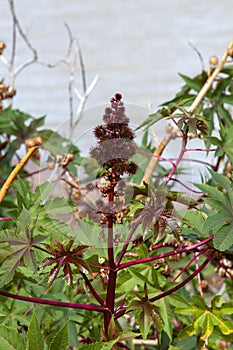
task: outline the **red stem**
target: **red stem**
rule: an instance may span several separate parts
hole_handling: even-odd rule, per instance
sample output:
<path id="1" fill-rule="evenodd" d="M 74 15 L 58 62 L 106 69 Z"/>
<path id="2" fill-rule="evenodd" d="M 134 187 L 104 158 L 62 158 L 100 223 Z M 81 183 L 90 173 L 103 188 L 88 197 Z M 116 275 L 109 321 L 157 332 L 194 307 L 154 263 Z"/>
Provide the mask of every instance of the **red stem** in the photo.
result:
<path id="1" fill-rule="evenodd" d="M 201 194 L 204 192 L 200 191 L 194 190 L 179 180 L 175 178 L 171 177 L 170 180 L 171 180 L 178 183 L 191 192 L 195 193 L 196 194 Z"/>
<path id="2" fill-rule="evenodd" d="M 109 267 L 110 269 L 108 277 L 108 281 L 106 299 L 106 306 L 107 310 L 104 313 L 104 325 L 105 333 L 108 334 L 108 329 L 112 314 L 114 314 L 115 295 L 116 285 L 117 272 L 114 259 L 113 237 L 113 215 L 112 215 L 108 217 L 108 253 Z M 109 203 L 110 207 L 113 203 L 114 199 L 114 186 L 112 186 L 111 191 L 109 195 Z"/>
<path id="3" fill-rule="evenodd" d="M 140 259 L 127 262 L 122 264 L 118 266 L 118 270 L 122 270 L 122 269 L 130 267 L 135 265 L 144 263 L 149 262 L 163 258 L 174 255 L 186 252 L 192 250 L 193 250 L 207 243 L 213 239 L 214 235 L 212 235 L 198 243 L 195 244 L 191 246 L 187 246 L 181 249 L 177 249 L 170 252 L 165 253 L 150 257 Z"/>
<path id="4" fill-rule="evenodd" d="M 203 249 L 186 264 L 178 274 L 174 277 L 172 281 L 174 282 L 181 276 L 184 271 L 186 271 L 186 270 L 198 256 L 205 253 L 209 248 L 207 247 Z"/>
<path id="5" fill-rule="evenodd" d="M 196 271 L 180 283 L 176 286 L 167 291 L 160 294 L 154 297 L 149 299 L 150 302 L 153 302 L 165 297 L 168 295 L 169 295 L 181 288 L 190 281 L 197 275 L 201 272 L 213 257 L 214 255 L 214 251 L 211 251 L 207 258 L 199 267 Z"/>
<path id="6" fill-rule="evenodd" d="M 155 157 L 159 159 L 160 160 L 168 162 L 171 164 L 173 165 L 171 166 L 175 166 L 175 164 L 172 159 L 167 158 L 159 155 L 152 154 L 148 152 L 139 151 L 136 153 L 144 155 L 151 157 Z"/>
<path id="7" fill-rule="evenodd" d="M 103 300 L 96 291 L 93 287 L 91 283 L 86 275 L 80 271 L 80 273 L 82 276 L 84 280 L 90 291 L 95 298 L 100 304 L 100 305 L 104 306 L 104 304 L 105 304 Z"/>
<path id="8" fill-rule="evenodd" d="M 102 306 L 95 305 L 79 304 L 67 302 L 63 302 L 51 300 L 41 299 L 39 298 L 29 297 L 18 295 L 1 290 L 0 291 L 0 295 L 10 298 L 18 300 L 40 304 L 48 305 L 52 305 L 58 307 L 64 307 L 77 309 L 81 309 L 93 311 L 103 312 L 107 309 Z"/>
<path id="9" fill-rule="evenodd" d="M 116 261 L 116 267 L 118 267 L 123 258 L 125 254 L 132 237 L 134 233 L 138 226 L 139 225 L 142 223 L 143 219 L 142 217 L 141 220 L 140 218 L 137 222 L 136 221 L 133 225 L 122 249 Z"/>
<path id="10" fill-rule="evenodd" d="M 167 177 L 166 181 L 164 182 L 167 184 L 169 182 L 177 168 L 186 150 L 186 146 L 188 141 L 187 135 L 187 131 L 185 134 L 184 132 L 183 140 L 183 144 L 179 155 L 174 166 L 172 168 L 170 172 Z"/>

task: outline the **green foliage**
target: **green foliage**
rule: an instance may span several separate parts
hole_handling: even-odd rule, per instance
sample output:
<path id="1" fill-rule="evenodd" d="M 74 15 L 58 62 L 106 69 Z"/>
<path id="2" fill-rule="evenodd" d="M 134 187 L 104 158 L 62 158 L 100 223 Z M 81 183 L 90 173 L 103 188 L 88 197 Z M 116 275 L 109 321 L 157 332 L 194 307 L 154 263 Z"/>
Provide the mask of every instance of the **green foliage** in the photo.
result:
<path id="1" fill-rule="evenodd" d="M 209 169 L 213 179 L 213 185 L 205 184 L 197 184 L 196 186 L 204 192 L 208 198 L 204 198 L 204 202 L 208 205 L 212 207 L 213 211 L 209 211 L 209 214 L 203 226 L 204 232 L 214 233 L 214 240 L 213 240 L 215 248 L 216 248 L 222 251 L 229 249 L 233 246 L 233 183 L 227 178 L 223 175 L 216 173 Z"/>
<path id="2" fill-rule="evenodd" d="M 218 327 L 221 332 L 225 335 L 232 334 L 233 330 L 233 322 L 229 318 L 227 319 L 226 315 L 233 315 L 233 307 L 232 303 L 219 303 L 220 299 L 220 296 L 215 296 L 211 302 L 211 306 L 207 306 L 205 302 L 201 297 L 197 296 L 192 296 L 193 303 L 188 303 L 186 307 L 179 307 L 175 309 L 175 313 L 180 313 L 184 315 L 193 315 L 194 317 L 191 326 L 190 325 L 183 330 L 180 335 L 181 339 L 183 337 L 191 336 L 198 333 L 201 329 L 200 338 L 203 340 L 207 340 L 211 335 L 215 327 Z"/>
<path id="3" fill-rule="evenodd" d="M 67 350 L 67 349 L 69 343 L 68 334 L 68 324 L 66 323 L 58 332 L 54 337 L 50 345 L 49 350 L 55 350 L 57 349 L 62 350 Z"/>
<path id="4" fill-rule="evenodd" d="M 40 324 L 34 312 L 31 321 L 29 325 L 27 336 L 27 350 L 43 350 L 45 349 L 44 345 L 44 341 L 40 327 Z"/>
<path id="5" fill-rule="evenodd" d="M 136 130 L 145 128 L 141 143 L 137 148 L 132 141 L 135 135 L 128 125 L 129 121 L 120 94 L 116 94 L 111 101 L 111 107 L 105 110 L 103 119 L 105 124 L 95 128 L 94 133 L 100 143 L 91 152 L 99 162 L 88 157 L 82 159 L 79 149 L 72 141 L 52 130 L 44 129 L 45 117 L 35 118 L 11 107 L 4 109 L 1 115 L 0 146 L 1 179 L 6 179 L 11 172 L 13 161 L 28 148 L 28 140 L 33 143 L 37 137 L 42 142 L 39 152 L 33 160 L 37 175 L 44 171 L 40 168 L 39 159 L 42 153 L 48 170 L 53 167 L 60 172 L 55 182 L 61 181 L 66 190 L 62 197 L 56 195 L 53 182 L 43 182 L 33 189 L 34 174 L 22 169 L 1 205 L 1 217 L 11 217 L 12 221 L 0 221 L 0 349 L 55 350 L 81 349 L 106 350 L 122 348 L 135 349 L 133 341 L 136 337 L 142 342 L 139 348 L 174 350 L 178 349 L 193 350 L 207 346 L 211 350 L 220 350 L 219 341 L 224 342 L 225 349 L 233 345 L 233 306 L 231 300 L 233 296 L 233 193 L 232 178 L 233 156 L 233 129 L 231 108 L 233 104 L 233 65 L 225 65 L 197 106 L 193 110 L 192 105 L 209 76 L 209 72 L 204 71 L 192 78 L 180 73 L 184 85 L 174 98 L 162 104 L 159 109 L 147 117 Z M 197 191 L 183 182 L 183 169 L 180 163 L 190 151 L 202 150 L 205 156 L 213 155 L 211 161 L 201 163 L 208 166 L 208 176 L 201 174 L 201 180 L 195 184 Z M 155 145 L 150 135 L 150 127 L 162 119 L 174 126 L 175 133 L 168 136 L 169 142 L 176 138 L 181 140 L 181 149 L 174 160 L 158 151 L 168 144 Z M 142 182 L 153 152 L 157 162 L 148 183 Z M 115 153 L 114 139 L 118 139 L 120 154 L 114 154 L 114 161 L 108 159 L 112 149 L 105 144 L 110 139 Z M 84 175 L 80 186 L 77 176 L 78 171 L 77 164 L 82 166 Z M 178 192 L 176 186 L 177 181 L 185 187 L 184 193 Z M 215 281 L 211 286 L 211 277 L 216 281 L 220 278 L 220 288 Z M 154 346 L 142 344 L 147 341 L 154 341 Z M 107 154 L 107 161 L 103 160 L 103 152 Z M 133 161 L 127 162 L 132 154 Z M 195 142 L 189 149 L 189 142 Z M 98 170 L 98 163 L 104 166 Z M 218 295 L 224 289 L 224 296 Z M 27 305 L 26 300 L 34 304 Z M 201 160 L 193 158 L 196 163 Z"/>
<path id="6" fill-rule="evenodd" d="M 25 346 L 24 341 L 22 335 L 18 333 L 15 329 L 0 325 L 0 345 L 2 350 L 25 350 Z"/>

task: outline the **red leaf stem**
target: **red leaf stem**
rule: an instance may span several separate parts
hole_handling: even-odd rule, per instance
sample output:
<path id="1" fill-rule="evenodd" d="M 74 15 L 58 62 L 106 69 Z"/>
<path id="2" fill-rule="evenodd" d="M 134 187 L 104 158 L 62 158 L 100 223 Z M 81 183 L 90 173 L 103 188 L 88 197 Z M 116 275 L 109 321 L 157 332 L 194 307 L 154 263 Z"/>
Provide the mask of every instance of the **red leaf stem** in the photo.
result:
<path id="1" fill-rule="evenodd" d="M 170 252 L 160 254 L 156 256 L 153 256 L 136 260 L 130 261 L 122 264 L 118 266 L 118 270 L 121 270 L 125 268 L 139 264 L 150 262 L 156 260 L 170 256 L 182 253 L 193 250 L 207 243 L 213 239 L 214 235 L 212 235 L 198 243 L 195 244 L 191 246 L 187 246 L 183 248 L 174 250 Z"/>
<path id="2" fill-rule="evenodd" d="M 57 301 L 44 299 L 31 297 L 24 296 L 18 295 L 1 290 L 0 291 L 0 295 L 4 296 L 8 298 L 34 303 L 48 305 L 52 305 L 58 307 L 64 307 L 78 309 L 82 309 L 92 311 L 104 312 L 107 309 L 102 306 L 94 305 L 81 304 L 66 302 Z"/>

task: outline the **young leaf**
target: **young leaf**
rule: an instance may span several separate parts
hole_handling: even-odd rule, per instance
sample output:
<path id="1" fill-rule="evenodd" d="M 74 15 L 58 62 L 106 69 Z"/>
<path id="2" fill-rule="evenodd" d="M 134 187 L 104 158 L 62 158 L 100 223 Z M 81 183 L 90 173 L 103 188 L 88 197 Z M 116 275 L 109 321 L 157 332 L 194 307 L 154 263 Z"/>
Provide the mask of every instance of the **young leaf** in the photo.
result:
<path id="1" fill-rule="evenodd" d="M 153 315 L 154 309 L 153 305 L 152 305 L 147 301 L 146 300 L 143 304 L 143 307 L 139 317 L 139 325 L 140 331 L 144 340 L 146 340 L 149 332 Z"/>
<path id="2" fill-rule="evenodd" d="M 3 325 L 0 325 L 0 346 L 1 350 L 25 350 L 25 346 L 23 338 L 15 329 L 7 327 Z"/>
<path id="3" fill-rule="evenodd" d="M 35 313 L 34 312 L 31 321 L 29 325 L 27 336 L 27 350 L 44 350 L 44 341 L 41 330 L 40 329 L 40 324 L 37 318 Z"/>
<path id="4" fill-rule="evenodd" d="M 56 349 L 63 350 L 67 350 L 69 344 L 68 329 L 68 323 L 66 323 L 58 332 L 53 339 L 50 345 L 49 350 L 58 350 Z"/>
<path id="5" fill-rule="evenodd" d="M 46 244 L 46 250 L 54 257 L 47 257 L 41 262 L 41 267 L 51 266 L 49 265 L 57 264 L 50 270 L 50 275 L 48 281 L 48 287 L 52 287 L 51 286 L 57 278 L 62 267 L 63 269 L 63 277 L 66 281 L 69 286 L 73 288 L 73 271 L 71 267 L 72 263 L 78 270 L 83 272 L 90 271 L 89 265 L 82 257 L 83 254 L 89 247 L 85 245 L 76 246 L 72 248 L 74 240 L 70 240 L 67 244 L 63 242 L 55 241 L 50 245 Z"/>
<path id="6" fill-rule="evenodd" d="M 225 335 L 233 333 L 233 323 L 228 319 L 224 318 L 224 314 L 225 315 L 233 314 L 233 308 L 232 303 L 226 303 L 220 306 L 217 305 L 219 300 L 219 296 L 216 296 L 212 301 L 210 307 L 206 305 L 201 297 L 196 296 L 193 303 L 189 303 L 186 307 L 178 307 L 174 311 L 183 315 L 192 315 L 194 318 L 191 326 L 188 326 L 187 330 L 189 335 L 197 334 L 201 328 L 201 339 L 206 340 L 212 333 L 215 327 L 218 327 L 221 332 Z"/>

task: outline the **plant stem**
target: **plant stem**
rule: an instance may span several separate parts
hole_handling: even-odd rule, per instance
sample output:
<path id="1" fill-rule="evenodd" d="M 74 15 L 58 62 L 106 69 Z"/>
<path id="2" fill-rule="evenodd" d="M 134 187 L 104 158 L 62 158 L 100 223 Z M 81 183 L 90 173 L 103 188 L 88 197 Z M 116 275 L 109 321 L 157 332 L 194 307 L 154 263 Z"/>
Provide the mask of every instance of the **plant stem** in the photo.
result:
<path id="1" fill-rule="evenodd" d="M 183 272 L 187 270 L 187 269 L 198 256 L 205 253 L 209 248 L 207 247 L 203 249 L 190 260 L 182 269 L 173 279 L 172 281 L 174 282 L 181 276 Z"/>
<path id="2" fill-rule="evenodd" d="M 210 76 L 205 83 L 202 88 L 199 92 L 189 109 L 189 112 L 193 112 L 197 107 L 204 97 L 205 96 L 214 80 L 223 67 L 227 59 L 229 52 L 233 47 L 233 41 L 232 39 L 230 43 L 227 48 L 227 49 L 222 57 L 222 58 L 218 65 Z"/>
<path id="3" fill-rule="evenodd" d="M 171 177 L 170 180 L 178 183 L 191 192 L 196 193 L 194 194 L 199 194 L 199 195 L 203 193 L 202 191 L 193 190 L 193 189 L 188 186 L 181 181 L 175 178 Z"/>
<path id="4" fill-rule="evenodd" d="M 114 314 L 115 294 L 116 284 L 117 272 L 114 259 L 113 237 L 113 215 L 108 216 L 108 253 L 109 267 L 110 269 L 108 277 L 108 281 L 106 299 L 106 306 L 107 310 L 104 313 L 104 327 L 106 335 L 108 335 L 109 324 L 111 319 L 112 314 Z M 112 186 L 111 191 L 109 194 L 109 203 L 110 207 L 112 206 L 114 199 L 114 186 Z"/>
<path id="5" fill-rule="evenodd" d="M 30 302 L 34 303 L 54 306 L 59 307 L 64 307 L 78 309 L 82 309 L 92 311 L 104 312 L 106 309 L 102 306 L 95 305 L 79 304 L 74 303 L 57 301 L 44 299 L 29 297 L 18 295 L 1 290 L 0 291 L 0 295 L 4 296 L 8 298 Z"/>
<path id="6" fill-rule="evenodd" d="M 167 177 L 166 181 L 164 182 L 167 184 L 169 182 L 177 168 L 182 159 L 183 156 L 186 150 L 186 147 L 188 140 L 187 134 L 188 130 L 187 131 L 184 135 L 183 138 L 183 144 L 179 155 L 175 163 Z"/>
<path id="7" fill-rule="evenodd" d="M 136 260 L 130 261 L 122 264 L 118 266 L 118 271 L 128 267 L 133 266 L 139 264 L 150 262 L 156 260 L 170 256 L 187 252 L 195 249 L 207 243 L 213 239 L 214 235 L 212 235 L 198 243 L 195 244 L 191 246 L 187 246 L 181 249 L 177 249 L 170 252 L 160 254 L 156 256 L 153 256 Z"/>
<path id="8" fill-rule="evenodd" d="M 2 187 L 0 193 L 0 204 L 6 195 L 9 189 L 16 177 L 19 172 L 25 164 L 33 154 L 38 148 L 38 146 L 33 146 L 35 147 L 30 148 L 26 154 L 19 162 L 15 168 L 13 170 Z"/>
<path id="9" fill-rule="evenodd" d="M 142 223 L 143 219 L 142 217 L 141 219 L 140 219 L 136 222 L 134 223 L 132 227 L 125 243 L 116 261 L 116 267 L 118 267 L 123 258 L 125 254 L 131 239 L 134 233 L 138 226 L 139 225 Z"/>
<path id="10" fill-rule="evenodd" d="M 139 185 L 143 185 L 144 182 L 148 183 L 150 179 L 154 169 L 159 159 L 165 148 L 172 138 L 172 136 L 173 135 L 169 134 L 165 136 L 159 145 L 156 149 L 146 170 L 145 170 L 143 178 L 142 177 L 141 184 Z"/>
<path id="11" fill-rule="evenodd" d="M 210 262 L 214 255 L 214 251 L 211 251 L 206 260 L 202 263 L 197 270 L 184 280 L 180 283 L 174 287 L 169 290 L 158 295 L 148 300 L 150 302 L 154 302 L 167 296 L 173 293 L 181 288 L 186 284 L 189 282 L 204 269 L 206 265 Z M 118 311 L 115 315 L 115 319 L 117 319 L 121 317 L 125 314 L 126 310 L 126 306 L 125 308 Z"/>
<path id="12" fill-rule="evenodd" d="M 171 294 L 181 288 L 190 281 L 197 275 L 201 272 L 213 257 L 214 255 L 214 251 L 211 251 L 207 258 L 199 267 L 196 271 L 180 283 L 176 286 L 167 291 L 160 294 L 154 297 L 149 299 L 150 302 L 153 302 L 163 298 Z"/>
<path id="13" fill-rule="evenodd" d="M 103 300 L 98 294 L 93 287 L 91 283 L 86 275 L 87 274 L 85 274 L 80 271 L 80 273 L 82 276 L 86 284 L 90 290 L 91 293 L 100 304 L 101 305 L 103 306 L 104 305 L 104 301 Z"/>

